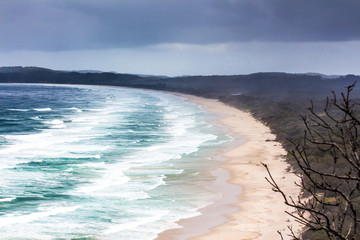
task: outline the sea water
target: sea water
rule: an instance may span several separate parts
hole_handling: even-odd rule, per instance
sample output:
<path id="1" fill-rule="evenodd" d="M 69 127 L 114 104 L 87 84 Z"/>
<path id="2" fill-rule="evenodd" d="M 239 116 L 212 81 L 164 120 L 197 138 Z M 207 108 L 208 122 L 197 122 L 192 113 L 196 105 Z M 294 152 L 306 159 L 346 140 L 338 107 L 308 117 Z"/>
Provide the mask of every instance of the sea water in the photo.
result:
<path id="1" fill-rule="evenodd" d="M 166 93 L 142 90 L 93 86 L 30 85 L 13 84 L 0 84 L 0 239 L 106 239 L 143 240 L 156 238 L 157 234 L 167 229 L 178 227 L 177 220 L 198 215 L 199 209 L 210 204 L 221 196 L 207 187 L 214 178 L 211 173 L 219 163 L 212 157 L 224 143 L 231 140 L 223 131 L 211 123 L 215 117 L 194 104 L 181 97 Z"/>

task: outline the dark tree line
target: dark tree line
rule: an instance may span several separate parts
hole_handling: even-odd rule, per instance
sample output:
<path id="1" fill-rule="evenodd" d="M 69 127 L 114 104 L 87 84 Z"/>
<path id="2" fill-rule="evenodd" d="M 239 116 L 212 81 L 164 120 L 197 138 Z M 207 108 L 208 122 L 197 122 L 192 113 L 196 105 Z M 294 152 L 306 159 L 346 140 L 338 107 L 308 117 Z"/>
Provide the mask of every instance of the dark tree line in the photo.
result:
<path id="1" fill-rule="evenodd" d="M 295 199 L 282 190 L 272 176 L 268 166 L 264 164 L 269 174 L 267 180 L 272 186 L 274 191 L 281 194 L 286 204 L 294 210 L 287 213 L 304 227 L 305 232 L 299 235 L 290 228 L 290 236 L 294 239 L 327 239 L 356 240 L 360 239 L 360 116 L 358 112 L 359 105 L 349 97 L 355 85 L 347 86 L 347 91 L 339 97 L 333 92 L 332 98 L 328 99 L 324 111 L 316 111 L 312 103 L 309 109 L 309 116 L 301 116 L 306 128 L 303 140 L 299 143 L 292 142 L 294 148 L 289 153 L 296 162 L 297 167 L 294 173 L 300 178 L 296 184 L 301 187 L 303 191 L 302 195 Z M 322 163 L 318 163 L 320 158 Z"/>

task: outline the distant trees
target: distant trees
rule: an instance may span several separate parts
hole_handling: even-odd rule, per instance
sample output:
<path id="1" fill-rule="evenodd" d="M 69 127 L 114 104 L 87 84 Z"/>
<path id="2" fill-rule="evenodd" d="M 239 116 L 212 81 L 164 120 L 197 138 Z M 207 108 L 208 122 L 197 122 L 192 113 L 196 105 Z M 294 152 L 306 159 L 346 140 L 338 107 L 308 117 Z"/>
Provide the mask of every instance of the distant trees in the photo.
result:
<path id="1" fill-rule="evenodd" d="M 309 116 L 302 116 L 306 131 L 301 142 L 292 142 L 294 147 L 289 153 L 295 161 L 297 166 L 294 173 L 300 178 L 296 184 L 302 188 L 303 194 L 295 199 L 282 190 L 274 179 L 268 166 L 264 164 L 269 174 L 267 180 L 272 186 L 274 191 L 281 194 L 286 204 L 294 210 L 287 213 L 304 227 L 305 232 L 298 236 L 289 225 L 290 235 L 293 239 L 327 239 L 356 240 L 360 239 L 360 124 L 359 105 L 350 99 L 350 94 L 354 88 L 354 84 L 347 87 L 347 91 L 339 97 L 333 92 L 333 97 L 328 99 L 324 111 L 316 111 L 312 103 L 309 109 Z"/>

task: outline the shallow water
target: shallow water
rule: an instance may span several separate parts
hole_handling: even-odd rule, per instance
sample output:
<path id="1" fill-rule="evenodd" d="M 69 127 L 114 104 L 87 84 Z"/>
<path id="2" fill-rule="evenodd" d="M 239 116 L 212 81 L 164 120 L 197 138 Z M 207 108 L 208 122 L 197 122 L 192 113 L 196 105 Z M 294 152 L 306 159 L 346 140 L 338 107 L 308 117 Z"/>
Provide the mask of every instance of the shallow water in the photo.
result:
<path id="1" fill-rule="evenodd" d="M 210 181 L 214 181 L 211 171 L 220 163 L 210 158 L 216 152 L 230 139 L 223 130 L 211 123 L 216 117 L 180 97 L 160 92 L 130 89 L 90 86 L 65 86 L 41 85 L 0 84 L 0 239 L 7 239 L 154 239 L 158 233 L 177 226 L 175 222 L 180 219 L 197 215 L 199 208 L 206 206 L 218 199 L 220 194 L 206 188 Z"/>

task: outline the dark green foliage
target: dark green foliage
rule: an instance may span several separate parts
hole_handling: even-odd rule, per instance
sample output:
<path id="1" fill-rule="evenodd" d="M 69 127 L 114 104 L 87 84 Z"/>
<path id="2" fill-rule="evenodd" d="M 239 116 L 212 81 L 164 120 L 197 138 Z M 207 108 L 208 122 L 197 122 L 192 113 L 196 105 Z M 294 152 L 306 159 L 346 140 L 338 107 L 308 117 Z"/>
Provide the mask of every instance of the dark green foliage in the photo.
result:
<path id="1" fill-rule="evenodd" d="M 0 83 L 45 83 L 68 84 L 82 84 L 105 85 L 120 85 L 136 80 L 140 80 L 143 78 L 136 75 L 124 74 L 106 73 L 108 72 L 100 73 L 82 73 L 76 72 L 56 71 L 48 69 L 31 67 L 25 68 L 18 67 L 14 68 L 6 69 L 7 71 L 0 69 Z"/>

